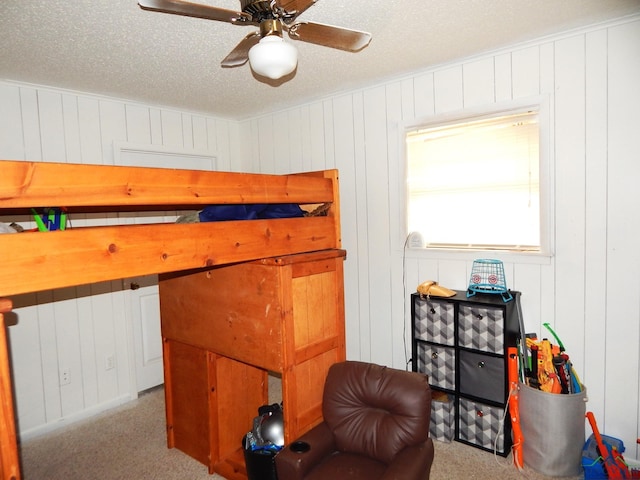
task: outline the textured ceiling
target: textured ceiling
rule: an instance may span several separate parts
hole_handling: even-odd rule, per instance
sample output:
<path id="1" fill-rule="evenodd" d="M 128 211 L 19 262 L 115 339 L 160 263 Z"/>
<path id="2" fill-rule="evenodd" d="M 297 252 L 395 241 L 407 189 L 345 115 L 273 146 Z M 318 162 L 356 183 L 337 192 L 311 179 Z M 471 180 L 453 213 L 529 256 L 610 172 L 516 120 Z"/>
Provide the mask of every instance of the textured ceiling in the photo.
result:
<path id="1" fill-rule="evenodd" d="M 361 52 L 350 53 L 300 42 L 294 44 L 299 50 L 298 69 L 290 80 L 276 85 L 264 83 L 254 77 L 248 66 L 221 69 L 220 62 L 253 27 L 231 25 L 226 23 L 141 10 L 134 0 L 0 0 L 0 79 L 18 81 L 94 93 L 239 119 L 305 102 L 334 93 L 367 85 L 410 72 L 535 38 L 640 12 L 640 0 L 320 0 L 301 15 L 299 19 L 368 31 L 373 37 L 371 44 Z M 203 0 L 199 2 L 234 10 L 239 8 L 239 0 Z"/>

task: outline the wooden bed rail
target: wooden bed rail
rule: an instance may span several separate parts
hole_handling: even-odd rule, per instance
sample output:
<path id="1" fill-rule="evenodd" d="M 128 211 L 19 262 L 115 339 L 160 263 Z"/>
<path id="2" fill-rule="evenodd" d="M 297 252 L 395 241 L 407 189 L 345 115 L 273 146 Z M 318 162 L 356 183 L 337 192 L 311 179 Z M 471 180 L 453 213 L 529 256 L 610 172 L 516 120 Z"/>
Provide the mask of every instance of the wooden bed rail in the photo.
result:
<path id="1" fill-rule="evenodd" d="M 335 202 L 333 180 L 338 176 L 336 170 L 289 175 L 277 175 L 135 167 L 14 161 L 0 161 L 0 209 L 27 207 L 152 206 L 179 205 L 188 206 L 222 204 L 286 203 L 309 204 Z"/>

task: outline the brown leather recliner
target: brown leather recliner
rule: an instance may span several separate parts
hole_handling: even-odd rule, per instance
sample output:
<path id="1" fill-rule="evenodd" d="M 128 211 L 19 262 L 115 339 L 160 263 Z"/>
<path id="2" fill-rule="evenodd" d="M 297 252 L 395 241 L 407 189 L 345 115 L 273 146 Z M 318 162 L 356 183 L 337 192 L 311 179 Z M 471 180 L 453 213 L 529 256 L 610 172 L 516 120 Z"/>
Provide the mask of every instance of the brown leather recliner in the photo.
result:
<path id="1" fill-rule="evenodd" d="M 323 422 L 280 451 L 275 458 L 278 480 L 338 480 L 345 479 L 368 480 L 428 480 L 434 456 L 433 441 L 428 437 L 431 405 L 431 392 L 426 375 L 355 361 L 346 361 L 331 366 L 326 379 L 323 395 Z"/>

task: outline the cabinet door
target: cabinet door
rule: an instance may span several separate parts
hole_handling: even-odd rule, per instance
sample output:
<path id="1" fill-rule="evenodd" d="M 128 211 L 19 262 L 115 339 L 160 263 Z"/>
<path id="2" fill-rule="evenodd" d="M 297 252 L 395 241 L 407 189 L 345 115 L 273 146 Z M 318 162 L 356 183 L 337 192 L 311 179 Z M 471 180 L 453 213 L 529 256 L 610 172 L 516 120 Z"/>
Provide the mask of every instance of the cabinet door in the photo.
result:
<path id="1" fill-rule="evenodd" d="M 415 302 L 414 334 L 416 339 L 427 341 L 440 344 L 453 346 L 455 342 L 454 327 L 455 323 L 454 304 L 449 302 L 440 301 L 427 298 L 422 298 L 416 297 Z"/>
<path id="2" fill-rule="evenodd" d="M 504 309 L 470 304 L 461 304 L 459 308 L 458 319 L 458 345 L 461 347 L 499 354 L 504 354 Z"/>
<path id="3" fill-rule="evenodd" d="M 429 382 L 432 386 L 444 389 L 455 390 L 455 349 L 450 347 L 427 344 L 419 342 L 417 346 L 418 360 L 418 371 L 427 374 L 429 378 Z"/>
<path id="4" fill-rule="evenodd" d="M 210 467 L 218 458 L 212 458 L 211 452 L 213 447 L 211 443 L 210 398 L 211 392 L 209 359 L 207 351 L 184 343 L 166 340 L 163 345 L 164 350 L 166 382 L 165 389 L 167 407 L 167 424 L 168 444 L 169 448 L 176 448 L 202 463 Z"/>

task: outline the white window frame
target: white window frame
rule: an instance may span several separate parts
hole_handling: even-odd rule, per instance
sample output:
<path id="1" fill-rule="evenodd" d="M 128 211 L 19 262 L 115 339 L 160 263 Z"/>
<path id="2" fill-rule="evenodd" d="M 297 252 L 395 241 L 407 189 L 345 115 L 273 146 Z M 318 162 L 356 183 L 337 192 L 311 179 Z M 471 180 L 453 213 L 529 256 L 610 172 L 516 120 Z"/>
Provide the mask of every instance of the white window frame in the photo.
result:
<path id="1" fill-rule="evenodd" d="M 554 199 L 554 184 L 553 167 L 554 161 L 552 145 L 553 119 L 550 96 L 541 96 L 522 100 L 499 103 L 489 107 L 459 111 L 423 118 L 407 124 L 400 130 L 401 138 L 403 169 L 401 193 L 403 191 L 403 228 L 401 242 L 404 248 L 409 249 L 423 257 L 436 258 L 450 258 L 453 254 L 458 258 L 479 258 L 484 252 L 494 258 L 531 258 L 535 263 L 537 258 L 544 263 L 553 255 L 554 221 L 553 209 Z M 538 111 L 539 129 L 540 208 L 540 250 L 533 252 L 521 252 L 507 249 L 501 250 L 461 249 L 449 248 L 417 247 L 409 245 L 408 218 L 408 209 L 409 195 L 407 185 L 408 165 L 406 147 L 406 135 L 412 131 L 450 124 L 521 112 L 527 109 L 533 109 Z"/>

